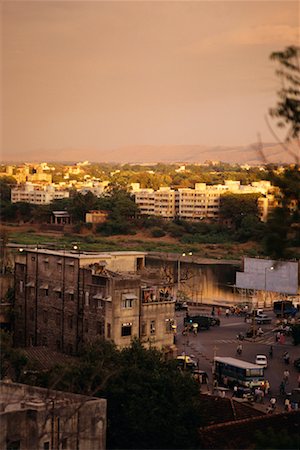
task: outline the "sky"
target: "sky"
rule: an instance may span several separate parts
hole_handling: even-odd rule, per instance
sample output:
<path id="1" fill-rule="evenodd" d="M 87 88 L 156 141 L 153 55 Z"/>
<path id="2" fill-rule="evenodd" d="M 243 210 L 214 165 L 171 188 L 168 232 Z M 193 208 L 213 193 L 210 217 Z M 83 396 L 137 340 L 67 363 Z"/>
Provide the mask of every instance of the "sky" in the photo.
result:
<path id="1" fill-rule="evenodd" d="M 82 159 L 87 159 L 91 151 L 101 159 L 101 151 L 126 146 L 151 145 L 245 145 L 256 142 L 258 132 L 265 143 L 274 141 L 267 128 L 265 118 L 269 108 L 275 105 L 279 82 L 275 75 L 275 64 L 269 60 L 270 53 L 299 42 L 299 2 L 279 1 L 140 1 L 2 1 L 1 6 L 1 79 L 1 160 L 20 159 L 41 153 L 57 158 L 64 149 L 82 149 Z"/>

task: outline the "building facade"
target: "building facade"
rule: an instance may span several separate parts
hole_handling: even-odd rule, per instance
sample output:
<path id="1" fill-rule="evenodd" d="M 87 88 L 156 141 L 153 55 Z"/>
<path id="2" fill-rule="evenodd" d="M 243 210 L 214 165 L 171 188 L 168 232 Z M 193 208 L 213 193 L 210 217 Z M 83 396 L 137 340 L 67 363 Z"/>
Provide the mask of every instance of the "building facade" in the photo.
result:
<path id="1" fill-rule="evenodd" d="M 194 189 L 190 188 L 180 188 L 176 190 L 166 187 L 162 187 L 156 191 L 152 189 L 140 189 L 135 182 L 132 187 L 132 191 L 135 197 L 135 202 L 139 206 L 141 214 L 154 215 L 170 220 L 177 218 L 190 221 L 198 221 L 204 219 L 215 220 L 219 220 L 220 210 L 220 200 L 223 193 L 228 192 L 239 194 L 259 193 L 261 196 L 258 200 L 258 208 L 260 217 L 262 221 L 266 221 L 269 211 L 274 207 L 274 196 L 268 193 L 273 189 L 269 181 L 264 181 L 254 182 L 250 185 L 241 185 L 239 181 L 226 180 L 224 185 L 208 185 L 205 183 L 196 183 Z"/>
<path id="2" fill-rule="evenodd" d="M 102 338 L 112 340 L 120 348 L 129 346 L 134 337 L 142 339 L 145 344 L 154 345 L 159 349 L 172 347 L 174 338 L 173 330 L 171 326 L 174 322 L 174 302 L 171 296 L 154 288 L 159 293 L 146 298 L 143 293 L 147 286 L 142 284 L 140 273 L 144 266 L 144 252 L 119 252 L 92 254 L 35 249 L 26 251 L 22 262 L 16 264 L 15 277 L 15 344 L 19 346 L 47 346 L 52 349 L 72 354 L 77 352 L 83 344 Z"/>
<path id="3" fill-rule="evenodd" d="M 48 450 L 52 449 L 79 450 L 104 450 L 106 446 L 106 400 L 102 399 L 41 388 L 33 386 L 1 381 L 0 386 L 0 448 L 8 450 Z"/>
<path id="4" fill-rule="evenodd" d="M 55 200 L 57 200 L 65 198 L 69 198 L 69 191 L 56 189 L 53 185 L 39 185 L 28 182 L 21 185 L 17 185 L 16 187 L 11 189 L 11 203 L 21 202 L 25 202 L 29 203 L 42 205 L 43 204 L 48 204 Z"/>

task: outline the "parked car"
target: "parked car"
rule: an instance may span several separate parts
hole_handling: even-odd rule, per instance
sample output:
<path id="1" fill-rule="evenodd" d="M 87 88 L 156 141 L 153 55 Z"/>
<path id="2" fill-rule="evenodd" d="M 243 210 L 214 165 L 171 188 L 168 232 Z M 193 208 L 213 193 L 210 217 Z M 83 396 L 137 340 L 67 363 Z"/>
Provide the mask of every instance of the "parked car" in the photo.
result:
<path id="1" fill-rule="evenodd" d="M 271 323 L 272 319 L 272 318 L 264 314 L 260 314 L 262 315 L 255 317 L 255 322 L 258 324 L 266 324 Z"/>
<path id="2" fill-rule="evenodd" d="M 268 365 L 267 356 L 262 354 L 257 354 L 255 360 L 255 364 L 256 364 L 262 367 L 267 368 Z"/>
<path id="3" fill-rule="evenodd" d="M 188 306 L 186 302 L 180 302 L 176 301 L 175 304 L 175 311 L 180 311 L 184 310 L 186 311 L 188 310 Z"/>
<path id="4" fill-rule="evenodd" d="M 176 360 L 179 368 L 185 370 L 189 370 L 194 371 L 197 367 L 197 362 L 187 355 L 179 355 L 181 356 L 177 356 Z"/>

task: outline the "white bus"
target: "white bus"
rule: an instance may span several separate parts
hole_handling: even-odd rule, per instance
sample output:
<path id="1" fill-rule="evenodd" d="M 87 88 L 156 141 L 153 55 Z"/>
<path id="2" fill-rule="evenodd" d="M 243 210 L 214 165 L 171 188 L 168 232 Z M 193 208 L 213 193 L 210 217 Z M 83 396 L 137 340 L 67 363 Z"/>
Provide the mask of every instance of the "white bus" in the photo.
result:
<path id="1" fill-rule="evenodd" d="M 214 357 L 214 374 L 219 383 L 224 384 L 224 380 L 226 377 L 228 385 L 238 385 L 243 386 L 248 388 L 257 387 L 264 387 L 265 383 L 264 374 L 264 368 L 256 364 L 240 360 L 235 358 L 229 357 Z"/>

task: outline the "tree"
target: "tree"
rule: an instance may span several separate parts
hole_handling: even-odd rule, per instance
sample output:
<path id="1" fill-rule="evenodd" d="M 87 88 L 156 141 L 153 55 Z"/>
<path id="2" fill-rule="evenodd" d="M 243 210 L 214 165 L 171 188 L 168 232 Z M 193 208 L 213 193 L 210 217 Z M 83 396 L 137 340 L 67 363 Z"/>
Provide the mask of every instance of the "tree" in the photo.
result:
<path id="1" fill-rule="evenodd" d="M 270 109 L 271 116 L 279 119 L 277 123 L 278 127 L 286 129 L 286 140 L 289 141 L 292 139 L 299 139 L 300 125 L 300 53 L 300 47 L 294 46 L 290 46 L 283 51 L 273 52 L 270 56 L 270 60 L 277 62 L 279 67 L 276 71 L 276 73 L 279 77 L 281 82 L 281 89 L 277 92 L 279 99 L 276 107 Z"/>
<path id="2" fill-rule="evenodd" d="M 238 229 L 241 227 L 243 221 L 246 217 L 251 216 L 257 218 L 258 216 L 258 210 L 257 201 L 260 194 L 240 194 L 226 193 L 221 196 L 220 205 L 220 215 L 222 219 L 227 219 L 231 220 L 235 228 Z"/>
<path id="3" fill-rule="evenodd" d="M 116 448 L 131 449 L 184 449 L 197 448 L 198 438 L 198 429 L 202 422 L 202 412 L 198 385 L 189 373 L 183 373 L 178 370 L 174 361 L 168 361 L 164 359 L 163 353 L 153 348 L 145 349 L 138 340 L 134 340 L 130 347 L 118 350 L 114 344 L 102 339 L 83 349 L 78 362 L 72 365 L 57 367 L 46 373 L 38 374 L 35 380 L 31 378 L 31 383 L 42 386 L 84 394 L 102 397 L 107 399 L 107 420 L 108 424 L 107 435 L 107 448 L 112 449 Z"/>
<path id="4" fill-rule="evenodd" d="M 270 109 L 270 116 L 278 119 L 277 123 L 278 127 L 284 129 L 286 132 L 285 142 L 281 143 L 286 152 L 294 158 L 295 164 L 290 166 L 280 175 L 270 167 L 269 173 L 272 184 L 280 188 L 280 194 L 278 200 L 278 206 L 268 220 L 265 247 L 267 254 L 276 258 L 280 258 L 289 256 L 288 249 L 290 238 L 299 246 L 300 244 L 300 230 L 299 223 L 300 213 L 299 209 L 300 201 L 300 182 L 299 159 L 300 139 L 299 141 L 300 126 L 300 47 L 294 46 L 290 46 L 283 51 L 273 52 L 270 57 L 272 61 L 276 62 L 278 66 L 276 73 L 279 77 L 281 82 L 281 87 L 277 94 L 279 98 L 276 106 Z M 267 120 L 270 130 L 279 143 L 280 141 L 275 132 Z M 299 147 L 298 152 L 291 147 L 291 142 Z"/>

